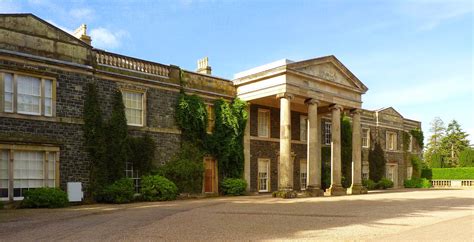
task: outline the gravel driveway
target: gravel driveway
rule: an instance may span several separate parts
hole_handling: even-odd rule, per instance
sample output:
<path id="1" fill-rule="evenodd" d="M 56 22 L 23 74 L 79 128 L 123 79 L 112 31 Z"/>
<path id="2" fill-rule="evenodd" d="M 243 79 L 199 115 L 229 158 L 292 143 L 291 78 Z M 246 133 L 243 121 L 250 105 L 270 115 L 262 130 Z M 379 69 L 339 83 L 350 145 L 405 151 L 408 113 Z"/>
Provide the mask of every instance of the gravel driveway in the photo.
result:
<path id="1" fill-rule="evenodd" d="M 72 241 L 163 240 L 341 240 L 451 240 L 474 241 L 474 190 L 397 190 L 372 193 L 365 195 L 334 197 L 303 198 L 284 200 L 266 196 L 231 197 L 149 203 L 138 203 L 122 205 L 99 205 L 77 206 L 64 209 L 42 209 L 0 210 L 0 241 L 41 241 L 64 240 Z"/>

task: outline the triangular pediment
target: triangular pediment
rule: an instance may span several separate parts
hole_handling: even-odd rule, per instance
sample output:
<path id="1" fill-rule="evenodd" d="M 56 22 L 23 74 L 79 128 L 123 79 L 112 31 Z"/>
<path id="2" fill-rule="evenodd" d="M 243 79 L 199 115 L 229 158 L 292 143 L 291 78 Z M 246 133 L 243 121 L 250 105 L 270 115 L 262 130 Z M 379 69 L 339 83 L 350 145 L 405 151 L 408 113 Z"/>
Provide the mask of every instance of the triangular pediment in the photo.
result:
<path id="1" fill-rule="evenodd" d="M 69 33 L 38 17 L 32 14 L 0 14 L 0 28 L 8 30 L 14 30 L 15 32 L 24 34 L 32 36 L 36 36 L 40 38 L 44 38 L 69 44 L 82 46 L 87 48 L 92 48 L 91 46 L 78 39 Z"/>
<path id="2" fill-rule="evenodd" d="M 332 82 L 351 88 L 356 89 L 364 93 L 368 90 L 367 87 L 338 60 L 333 56 L 326 56 L 328 57 L 323 57 L 289 64 L 288 67 L 293 70 L 320 79 L 327 81 Z"/>
<path id="3" fill-rule="evenodd" d="M 404 117 L 397 111 L 392 107 L 387 107 L 389 108 L 384 108 L 377 110 L 379 113 L 383 113 L 388 115 L 395 116 L 402 118 Z"/>

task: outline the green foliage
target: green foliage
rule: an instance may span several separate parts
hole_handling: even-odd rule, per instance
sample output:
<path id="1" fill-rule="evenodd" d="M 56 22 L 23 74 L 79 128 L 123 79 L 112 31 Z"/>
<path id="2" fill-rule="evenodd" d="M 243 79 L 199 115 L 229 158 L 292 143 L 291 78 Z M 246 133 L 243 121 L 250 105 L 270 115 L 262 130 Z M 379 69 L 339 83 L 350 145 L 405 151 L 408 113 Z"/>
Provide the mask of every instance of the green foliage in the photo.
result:
<path id="1" fill-rule="evenodd" d="M 21 203 L 20 206 L 24 208 L 59 208 L 68 206 L 69 202 L 67 194 L 63 191 L 58 188 L 49 188 L 43 187 L 45 188 L 37 188 L 29 190 L 24 193 L 24 198 Z"/>
<path id="2" fill-rule="evenodd" d="M 376 187 L 377 183 L 376 183 L 372 180 L 371 179 L 365 180 L 365 178 L 362 182 L 363 186 L 365 186 L 368 190 L 372 190 L 376 189 Z"/>
<path id="3" fill-rule="evenodd" d="M 461 167 L 457 168 L 433 168 L 431 169 L 432 173 L 432 175 L 431 179 L 435 180 L 438 179 L 453 180 L 470 179 L 474 179 L 474 167 Z"/>
<path id="4" fill-rule="evenodd" d="M 0 201 L 0 210 L 4 208 L 4 204 L 3 201 Z"/>
<path id="5" fill-rule="evenodd" d="M 428 179 L 424 178 L 413 178 L 409 180 L 408 179 L 404 181 L 404 187 L 407 188 L 429 188 L 431 187 L 431 183 Z"/>
<path id="6" fill-rule="evenodd" d="M 369 175 L 370 179 L 376 182 L 380 181 L 384 175 L 385 173 L 385 167 L 386 161 L 385 157 L 384 152 L 381 146 L 377 141 L 374 146 L 374 149 L 369 151 Z"/>
<path id="7" fill-rule="evenodd" d="M 331 183 L 331 168 L 330 164 L 331 154 L 331 148 L 329 147 L 322 147 L 321 149 L 321 153 L 322 159 L 321 157 L 322 167 L 321 187 L 322 189 L 326 189 L 330 187 Z"/>
<path id="8" fill-rule="evenodd" d="M 203 159 L 204 155 L 202 150 L 197 147 L 193 144 L 188 142 L 184 142 L 179 153 L 168 163 L 159 167 L 156 172 L 158 174 L 165 177 L 175 183 L 179 191 L 185 193 L 202 193 L 202 182 L 204 169 L 203 164 Z"/>
<path id="9" fill-rule="evenodd" d="M 97 194 L 103 184 L 107 183 L 108 179 L 107 175 L 106 152 L 106 145 L 103 120 L 98 97 L 96 85 L 95 83 L 88 83 L 87 88 L 84 105 L 83 119 L 84 119 L 83 131 L 84 135 L 84 146 L 89 155 L 90 160 L 89 171 L 90 180 L 89 195 Z"/>
<path id="10" fill-rule="evenodd" d="M 226 195 L 244 195 L 246 191 L 247 183 L 244 179 L 236 178 L 225 178 L 220 184 L 221 188 L 221 192 Z"/>
<path id="11" fill-rule="evenodd" d="M 246 109 L 247 104 L 239 99 L 235 99 L 230 103 L 222 99 L 220 99 L 215 101 L 214 105 L 215 119 L 215 126 L 213 132 L 208 139 L 206 146 L 210 152 L 218 161 L 219 172 L 220 178 L 239 178 L 243 176 L 244 163 L 243 142 L 243 138 L 248 116 Z"/>
<path id="12" fill-rule="evenodd" d="M 182 132 L 183 140 L 195 142 L 198 146 L 202 145 L 207 133 L 206 132 L 207 124 L 208 120 L 208 116 L 205 103 L 199 96 L 195 95 L 187 95 L 183 92 L 179 95 L 178 103 L 176 109 L 176 121 Z"/>
<path id="13" fill-rule="evenodd" d="M 394 185 L 392 181 L 388 179 L 384 178 L 383 178 L 376 184 L 376 188 L 381 189 L 383 189 L 392 188 Z"/>
<path id="14" fill-rule="evenodd" d="M 352 126 L 350 120 L 347 116 L 343 115 L 341 118 L 341 161 L 342 183 L 342 187 L 346 188 L 350 187 L 352 182 Z"/>
<path id="15" fill-rule="evenodd" d="M 121 178 L 113 183 L 104 187 L 97 199 L 99 202 L 114 203 L 120 204 L 123 203 L 127 203 L 132 202 L 134 197 L 135 191 L 133 180 L 128 178 Z"/>
<path id="16" fill-rule="evenodd" d="M 429 180 L 432 180 L 432 169 L 428 169 L 430 168 L 426 169 L 422 169 L 421 172 L 421 176 L 420 176 L 421 178 L 425 178 Z"/>
<path id="17" fill-rule="evenodd" d="M 459 156 L 460 152 L 469 147 L 469 141 L 467 138 L 468 134 L 461 130 L 460 124 L 456 120 L 452 120 L 448 125 L 446 130 L 446 134 L 441 140 L 440 149 L 440 153 L 443 157 L 443 161 L 444 167 L 455 167 L 459 166 Z"/>
<path id="18" fill-rule="evenodd" d="M 124 177 L 128 151 L 127 135 L 128 131 L 127 122 L 125 114 L 125 109 L 122 97 L 122 94 L 118 89 L 114 94 L 113 98 L 111 118 L 110 119 L 107 126 L 107 157 L 108 185 Z"/>
<path id="19" fill-rule="evenodd" d="M 432 153 L 428 161 L 428 166 L 432 168 L 442 168 L 443 166 L 443 158 L 441 154 L 437 153 Z"/>
<path id="20" fill-rule="evenodd" d="M 149 134 L 145 134 L 144 136 L 140 137 L 129 137 L 128 139 L 129 151 L 128 158 L 131 163 L 132 161 L 134 171 L 138 171 L 142 175 L 149 175 L 154 168 L 153 162 L 155 155 L 156 145 L 154 141 Z"/>
<path id="21" fill-rule="evenodd" d="M 410 131 L 410 133 L 417 143 L 417 144 L 421 151 L 424 147 L 424 136 L 423 131 L 417 128 Z"/>
<path id="22" fill-rule="evenodd" d="M 412 177 L 413 176 L 415 178 L 420 178 L 422 165 L 422 161 L 419 156 L 415 155 L 412 155 L 410 160 L 412 165 L 413 171 Z"/>
<path id="23" fill-rule="evenodd" d="M 403 147 L 403 151 L 406 152 L 408 151 L 410 141 L 410 137 L 408 133 L 409 132 L 402 132 L 403 136 L 402 135 Z"/>
<path id="24" fill-rule="evenodd" d="M 272 193 L 272 197 L 277 198 L 275 197 L 287 199 L 295 198 L 297 197 L 297 193 L 294 191 L 276 191 Z"/>
<path id="25" fill-rule="evenodd" d="M 142 177 L 141 182 L 141 186 L 142 198 L 147 201 L 159 201 L 172 200 L 176 199 L 178 193 L 178 189 L 176 185 L 171 181 L 162 176 L 156 175 L 146 176 Z"/>
<path id="26" fill-rule="evenodd" d="M 474 149 L 472 148 L 465 148 L 459 155 L 459 166 L 462 167 L 474 167 Z"/>

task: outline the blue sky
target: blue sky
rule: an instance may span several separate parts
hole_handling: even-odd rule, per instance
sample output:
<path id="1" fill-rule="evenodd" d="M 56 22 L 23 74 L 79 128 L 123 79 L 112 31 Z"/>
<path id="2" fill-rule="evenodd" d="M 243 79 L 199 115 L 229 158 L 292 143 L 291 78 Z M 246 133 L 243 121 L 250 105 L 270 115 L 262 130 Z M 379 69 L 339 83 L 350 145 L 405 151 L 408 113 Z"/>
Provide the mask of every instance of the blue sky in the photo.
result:
<path id="1" fill-rule="evenodd" d="M 174 64 L 190 70 L 196 69 L 196 59 L 208 56 L 215 75 L 231 79 L 234 73 L 284 58 L 300 60 L 333 54 L 347 66 L 370 89 L 363 98 L 363 108 L 370 109 L 392 106 L 405 117 L 422 121 L 425 136 L 429 136 L 429 123 L 438 115 L 446 123 L 455 118 L 470 135 L 470 141 L 474 140 L 473 7 L 472 1 L 451 0 L 447 1 L 428 0 L 398 1 L 285 1 L 281 0 L 265 1 L 214 1 L 210 0 L 154 1 L 63 1 L 41 0 L 19 1 L 0 0 L 0 12 L 30 12 L 66 30 L 72 31 L 81 24 L 86 23 L 95 47 L 123 54 L 167 64 Z"/>

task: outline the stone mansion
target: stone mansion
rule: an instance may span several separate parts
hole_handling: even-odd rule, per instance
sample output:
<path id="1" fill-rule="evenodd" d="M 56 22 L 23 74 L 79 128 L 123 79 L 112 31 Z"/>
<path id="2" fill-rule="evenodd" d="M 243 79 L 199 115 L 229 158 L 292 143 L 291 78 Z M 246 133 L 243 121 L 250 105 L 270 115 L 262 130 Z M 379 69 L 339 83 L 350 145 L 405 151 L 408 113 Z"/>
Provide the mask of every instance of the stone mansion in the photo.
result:
<path id="1" fill-rule="evenodd" d="M 118 54 L 94 48 L 84 26 L 70 34 L 31 14 L 0 14 L 0 200 L 20 200 L 25 190 L 45 186 L 66 188 L 67 182 L 82 182 L 86 187 L 89 179 L 89 160 L 83 144 L 82 118 L 86 84 L 94 81 L 97 85 L 105 117 L 110 115 L 113 91 L 120 90 L 123 95 L 130 135 L 150 134 L 157 144 L 156 165 L 167 163 L 180 147 L 181 132 L 175 122 L 175 108 L 179 94 L 181 72 L 186 82 L 185 92 L 203 97 L 211 112 L 214 100 L 221 98 L 230 100 L 236 97 L 248 102 L 249 118 L 244 139 L 244 153 L 245 157 L 244 176 L 250 192 L 261 193 L 283 190 L 305 190 L 316 196 L 321 194 L 321 167 L 324 162 L 331 164 L 331 185 L 326 191 L 328 195 L 355 194 L 361 193 L 362 179 L 368 177 L 368 152 L 376 141 L 382 145 L 387 160 L 386 177 L 394 182 L 395 187 L 402 186 L 404 179 L 411 176 L 411 163 L 404 161 L 402 132 L 421 128 L 420 122 L 405 118 L 393 108 L 374 110 L 362 110 L 362 95 L 369 89 L 333 55 L 301 61 L 282 60 L 238 73 L 230 80 L 213 76 L 205 58 L 199 61 L 197 72 L 184 70 L 174 65 L 167 65 Z M 352 162 L 352 186 L 346 190 L 341 186 L 341 155 L 340 118 L 343 113 L 352 119 Z M 203 193 L 218 193 L 217 162 L 210 157 L 203 159 L 205 169 Z M 331 161 L 321 161 L 321 149 L 324 145 L 332 148 Z M 422 149 L 411 139 L 407 151 L 419 155 Z"/>

